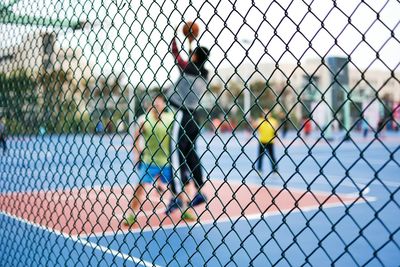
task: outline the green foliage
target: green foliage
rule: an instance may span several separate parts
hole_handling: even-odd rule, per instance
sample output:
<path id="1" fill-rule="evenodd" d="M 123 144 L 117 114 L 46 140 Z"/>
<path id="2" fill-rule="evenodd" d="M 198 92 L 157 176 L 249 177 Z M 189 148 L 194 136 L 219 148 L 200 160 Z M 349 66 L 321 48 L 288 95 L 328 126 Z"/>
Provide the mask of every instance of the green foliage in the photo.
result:
<path id="1" fill-rule="evenodd" d="M 90 117 L 86 114 L 81 112 L 77 102 L 74 98 L 74 94 L 78 90 L 77 86 L 72 81 L 70 73 L 61 70 L 46 73 L 41 75 L 40 82 L 43 90 L 41 112 L 41 119 L 40 124 L 46 128 L 46 132 L 51 133 L 72 133 L 92 131 L 94 128 L 94 124 L 90 122 Z"/>
<path id="2" fill-rule="evenodd" d="M 26 71 L 20 70 L 9 73 L 11 74 L 0 73 L 0 106 L 2 111 L 1 114 L 7 118 L 8 130 L 11 134 L 16 133 L 22 133 L 26 134 L 34 132 L 37 130 L 37 111 L 38 95 L 37 90 L 38 82 Z"/>

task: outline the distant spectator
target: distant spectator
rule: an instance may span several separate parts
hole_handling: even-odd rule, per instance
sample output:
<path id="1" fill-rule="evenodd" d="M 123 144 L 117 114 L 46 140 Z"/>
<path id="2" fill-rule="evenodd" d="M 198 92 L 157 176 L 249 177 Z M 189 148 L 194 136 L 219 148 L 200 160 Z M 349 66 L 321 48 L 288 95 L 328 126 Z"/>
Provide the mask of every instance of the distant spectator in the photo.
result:
<path id="1" fill-rule="evenodd" d="M 104 131 L 104 127 L 102 122 L 100 119 L 99 121 L 96 125 L 96 133 L 102 133 Z"/>
<path id="2" fill-rule="evenodd" d="M 39 134 L 41 135 L 45 135 L 46 134 L 46 130 L 45 127 L 41 126 L 39 128 Z"/>
<path id="3" fill-rule="evenodd" d="M 380 135 L 378 136 L 383 137 L 385 129 L 385 128 L 387 121 L 383 116 L 378 122 L 377 131 L 377 135 Z"/>
<path id="4" fill-rule="evenodd" d="M 332 123 L 332 128 L 334 132 L 339 132 L 340 130 L 340 128 L 339 119 L 335 118 Z"/>
<path id="5" fill-rule="evenodd" d="M 279 114 L 279 118 L 281 125 L 281 127 L 282 137 L 285 138 L 287 134 L 289 128 L 289 124 L 287 116 L 284 112 L 280 112 Z"/>
<path id="6" fill-rule="evenodd" d="M 219 118 L 215 118 L 212 120 L 212 124 L 214 128 L 215 132 L 217 132 L 221 131 L 220 127 L 222 123 L 222 122 Z"/>
<path id="7" fill-rule="evenodd" d="M 365 118 L 362 120 L 361 127 L 364 139 L 365 138 L 368 136 L 369 128 L 368 122 L 365 119 Z"/>
<path id="8" fill-rule="evenodd" d="M 0 117 L 0 144 L 2 148 L 3 154 L 7 151 L 6 138 L 6 132 L 5 119 L 2 117 Z"/>
<path id="9" fill-rule="evenodd" d="M 258 131 L 259 145 L 258 152 L 258 156 L 256 160 L 257 166 L 257 170 L 260 175 L 262 175 L 263 167 L 263 158 L 266 152 L 268 152 L 268 157 L 271 163 L 273 172 L 278 172 L 278 167 L 276 161 L 274 147 L 275 140 L 277 136 L 276 135 L 276 130 L 278 127 L 278 123 L 276 119 L 272 115 L 270 111 L 267 109 L 263 111 L 265 115 L 261 117 L 255 121 L 251 123 L 253 128 Z"/>
<path id="10" fill-rule="evenodd" d="M 312 130 L 312 123 L 310 118 L 305 117 L 303 120 L 303 128 L 305 136 L 309 136 L 311 134 Z"/>
<path id="11" fill-rule="evenodd" d="M 108 133 L 112 133 L 113 131 L 113 124 L 112 120 L 109 120 L 106 126 L 106 132 Z"/>

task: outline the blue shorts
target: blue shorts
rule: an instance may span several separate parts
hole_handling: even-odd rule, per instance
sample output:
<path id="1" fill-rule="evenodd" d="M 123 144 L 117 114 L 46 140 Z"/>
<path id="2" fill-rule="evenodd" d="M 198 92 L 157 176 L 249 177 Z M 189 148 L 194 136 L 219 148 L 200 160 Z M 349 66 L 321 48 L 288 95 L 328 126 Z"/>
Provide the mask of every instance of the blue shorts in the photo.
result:
<path id="1" fill-rule="evenodd" d="M 171 182 L 172 180 L 172 167 L 169 165 L 164 166 L 160 167 L 156 165 L 152 164 L 148 164 L 142 163 L 139 168 L 139 175 L 140 179 L 139 184 L 153 183 L 157 178 L 161 178 L 162 183 L 167 184 Z"/>

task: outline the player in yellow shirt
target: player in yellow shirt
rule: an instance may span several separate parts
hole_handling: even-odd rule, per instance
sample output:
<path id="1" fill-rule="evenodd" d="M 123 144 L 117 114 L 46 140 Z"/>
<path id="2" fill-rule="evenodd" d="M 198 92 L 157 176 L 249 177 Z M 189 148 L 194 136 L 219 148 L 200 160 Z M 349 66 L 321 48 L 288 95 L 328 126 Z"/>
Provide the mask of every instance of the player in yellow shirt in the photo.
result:
<path id="1" fill-rule="evenodd" d="M 266 153 L 271 163 L 273 172 L 277 172 L 278 169 L 275 156 L 274 145 L 276 137 L 276 131 L 279 125 L 277 120 L 273 117 L 271 112 L 267 108 L 264 112 L 265 116 L 262 117 L 253 122 L 252 123 L 253 128 L 257 131 L 259 140 L 258 156 L 256 161 L 257 163 L 257 172 L 261 175 L 263 168 L 263 158 Z"/>

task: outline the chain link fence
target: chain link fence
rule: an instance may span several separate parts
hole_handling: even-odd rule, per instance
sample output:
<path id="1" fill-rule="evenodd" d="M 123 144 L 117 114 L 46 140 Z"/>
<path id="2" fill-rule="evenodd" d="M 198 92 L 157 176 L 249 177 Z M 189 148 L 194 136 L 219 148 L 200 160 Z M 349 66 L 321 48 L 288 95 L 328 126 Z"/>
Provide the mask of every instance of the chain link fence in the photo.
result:
<path id="1" fill-rule="evenodd" d="M 400 262 L 399 152 L 400 92 L 399 88 L 400 6 L 399 1 L 303 1 L 153 1 L 98 0 L 76 1 L 37 0 L 0 1 L 0 198 L 0 266 L 327 266 L 398 266 Z"/>

